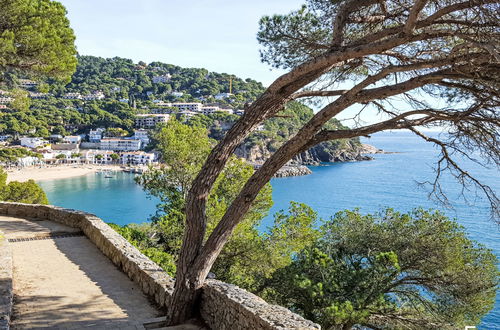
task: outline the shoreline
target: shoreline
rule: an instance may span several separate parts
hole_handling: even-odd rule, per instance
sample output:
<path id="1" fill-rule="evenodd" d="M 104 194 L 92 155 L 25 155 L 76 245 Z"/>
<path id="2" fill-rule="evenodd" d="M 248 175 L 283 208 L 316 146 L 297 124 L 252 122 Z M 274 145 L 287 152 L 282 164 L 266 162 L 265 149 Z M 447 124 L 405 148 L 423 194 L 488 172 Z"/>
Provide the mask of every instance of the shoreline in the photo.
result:
<path id="1" fill-rule="evenodd" d="M 122 171 L 123 169 L 118 165 L 103 165 L 87 164 L 75 165 L 70 164 L 66 165 L 57 165 L 38 167 L 39 166 L 31 167 L 4 169 L 7 173 L 7 182 L 15 181 L 24 182 L 32 179 L 36 182 L 77 177 L 86 175 L 107 169 L 114 171 Z"/>

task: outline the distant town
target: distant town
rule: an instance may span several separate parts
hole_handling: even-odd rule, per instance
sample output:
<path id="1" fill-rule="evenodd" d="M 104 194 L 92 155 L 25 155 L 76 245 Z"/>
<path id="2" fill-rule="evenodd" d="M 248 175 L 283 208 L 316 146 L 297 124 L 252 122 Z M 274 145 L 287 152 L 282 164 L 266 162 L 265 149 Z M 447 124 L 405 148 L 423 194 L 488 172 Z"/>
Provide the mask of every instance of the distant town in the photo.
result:
<path id="1" fill-rule="evenodd" d="M 24 147 L 39 155 L 22 157 L 17 160 L 16 166 L 22 167 L 57 164 L 97 164 L 101 165 L 118 164 L 130 166 L 137 166 L 150 165 L 158 161 L 158 155 L 154 152 L 148 152 L 144 151 L 150 142 L 150 131 L 155 128 L 158 124 L 167 123 L 172 115 L 181 116 L 188 120 L 197 115 L 209 115 L 217 113 L 232 115 L 242 115 L 244 110 L 225 108 L 216 105 L 197 102 L 176 102 L 172 103 L 154 99 L 152 103 L 156 106 L 147 113 L 139 113 L 135 115 L 134 132 L 132 136 L 116 136 L 112 128 L 97 127 L 89 130 L 85 133 L 77 135 L 70 135 L 52 134 L 47 138 L 27 135 L 23 136 L 5 135 L 0 135 L 0 143 L 5 147 Z M 55 95 L 33 91 L 37 88 L 38 82 L 27 79 L 19 79 L 18 86 L 27 91 L 30 99 L 46 99 Z M 64 93 L 60 98 L 68 100 L 95 101 L 106 99 L 106 95 L 101 91 L 96 91 L 83 95 L 77 92 Z M 0 109 L 8 110 L 15 98 L 10 91 L 0 90 Z M 171 79 L 169 73 L 152 77 L 153 83 L 165 83 Z M 220 93 L 213 96 L 217 100 L 223 100 L 231 97 L 233 93 Z M 117 101 L 128 103 L 130 99 L 122 98 Z M 183 93 L 179 92 L 171 92 L 180 98 Z"/>

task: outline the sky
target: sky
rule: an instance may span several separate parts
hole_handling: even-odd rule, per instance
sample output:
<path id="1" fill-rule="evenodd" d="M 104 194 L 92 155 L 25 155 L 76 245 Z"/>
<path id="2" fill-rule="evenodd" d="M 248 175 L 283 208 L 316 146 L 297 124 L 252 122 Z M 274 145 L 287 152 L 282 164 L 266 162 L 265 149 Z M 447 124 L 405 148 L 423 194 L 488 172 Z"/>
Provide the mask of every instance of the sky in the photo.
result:
<path id="1" fill-rule="evenodd" d="M 137 62 L 141 60 L 146 62 L 159 61 L 185 67 L 198 67 L 221 73 L 230 73 L 242 78 L 251 78 L 268 85 L 284 72 L 277 70 L 270 70 L 270 66 L 260 62 L 259 45 L 256 39 L 259 19 L 263 16 L 278 13 L 284 14 L 299 8 L 304 1 L 298 0 L 182 0 L 59 0 L 67 9 L 71 25 L 75 32 L 77 48 L 80 54 L 107 57 L 117 56 L 131 59 Z"/>
<path id="2" fill-rule="evenodd" d="M 91 55 L 105 57 L 121 57 L 148 63 L 155 61 L 159 61 L 184 67 L 203 68 L 216 72 L 233 74 L 243 79 L 250 78 L 259 81 L 268 86 L 285 71 L 274 69 L 260 61 L 259 45 L 256 39 L 260 18 L 265 15 L 285 14 L 300 7 L 306 0 L 133 0 L 58 0 L 66 7 L 71 25 L 75 32 L 78 52 L 82 55 Z M 350 127 L 356 124 L 351 118 L 358 113 L 360 107 L 351 107 L 336 117 Z M 370 124 L 378 121 L 382 118 L 373 111 L 363 112 L 363 124 Z M 313 105 L 313 110 L 317 111 L 319 107 Z"/>

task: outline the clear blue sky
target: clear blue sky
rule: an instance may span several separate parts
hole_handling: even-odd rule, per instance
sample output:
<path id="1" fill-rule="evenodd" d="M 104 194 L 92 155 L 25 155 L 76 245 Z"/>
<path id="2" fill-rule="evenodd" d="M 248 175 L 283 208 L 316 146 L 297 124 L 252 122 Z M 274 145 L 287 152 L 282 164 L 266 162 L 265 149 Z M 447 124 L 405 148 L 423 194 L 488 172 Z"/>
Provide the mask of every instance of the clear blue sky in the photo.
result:
<path id="1" fill-rule="evenodd" d="M 134 0 L 59 0 L 67 8 L 70 21 L 76 35 L 76 44 L 80 54 L 107 57 L 117 56 L 145 62 L 159 61 L 185 67 L 205 68 L 211 71 L 234 74 L 242 78 L 251 78 L 261 82 L 267 86 L 285 71 L 270 69 L 269 65 L 260 62 L 259 45 L 256 39 L 259 19 L 264 15 L 285 14 L 300 7 L 306 0 Z M 363 118 L 367 124 L 381 119 L 372 111 L 364 114 Z M 338 119 L 349 119 L 360 110 L 354 107 L 342 113 Z M 354 125 L 354 121 L 346 120 L 345 124 Z"/>
<path id="2" fill-rule="evenodd" d="M 299 8 L 303 1 L 299 0 L 188 0 L 182 1 L 164 0 L 58 0 L 66 6 L 71 25 L 75 31 L 77 48 L 80 54 L 107 57 L 119 56 L 147 62 L 160 61 L 185 67 L 202 67 L 212 71 L 231 73 L 243 78 L 252 78 L 268 85 L 281 73 L 260 62 L 256 35 L 260 17 L 276 13 L 285 13 Z"/>

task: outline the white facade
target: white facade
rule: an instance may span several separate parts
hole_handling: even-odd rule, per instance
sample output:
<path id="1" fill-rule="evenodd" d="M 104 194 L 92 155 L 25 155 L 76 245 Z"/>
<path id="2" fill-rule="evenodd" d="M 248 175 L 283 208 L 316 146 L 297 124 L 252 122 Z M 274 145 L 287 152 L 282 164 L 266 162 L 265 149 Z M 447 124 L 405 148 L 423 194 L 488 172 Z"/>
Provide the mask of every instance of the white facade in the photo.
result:
<path id="1" fill-rule="evenodd" d="M 82 97 L 84 101 L 85 100 L 89 101 L 92 100 L 101 100 L 105 98 L 105 95 L 100 91 L 89 94 L 88 94 Z"/>
<path id="2" fill-rule="evenodd" d="M 14 98 L 7 96 L 3 95 L 2 97 L 0 94 L 0 104 L 8 104 L 12 102 L 13 100 L 14 102 Z"/>
<path id="3" fill-rule="evenodd" d="M 81 141 L 82 140 L 80 136 L 66 136 L 63 138 L 63 142 L 66 143 L 75 144 L 79 144 Z"/>
<path id="4" fill-rule="evenodd" d="M 30 98 L 35 99 L 44 99 L 50 96 L 48 93 L 42 93 L 34 92 L 30 92 L 29 94 Z"/>
<path id="5" fill-rule="evenodd" d="M 100 150 L 127 151 L 137 151 L 141 149 L 141 140 L 131 139 L 109 138 L 103 138 L 100 143 Z"/>
<path id="6" fill-rule="evenodd" d="M 156 156 L 152 153 L 146 153 L 141 151 L 139 152 L 125 152 L 121 154 L 120 159 L 121 164 L 126 165 L 149 165 L 154 161 L 155 157 Z"/>
<path id="7" fill-rule="evenodd" d="M 176 108 L 180 111 L 188 111 L 201 112 L 202 110 L 203 105 L 200 103 L 182 103 L 178 102 L 176 103 L 172 103 L 171 106 Z"/>
<path id="8" fill-rule="evenodd" d="M 21 146 L 32 148 L 37 148 L 44 145 L 47 142 L 41 138 L 37 137 L 21 137 L 20 140 Z"/>
<path id="9" fill-rule="evenodd" d="M 139 129 L 141 130 L 136 130 L 135 129 L 133 138 L 139 140 L 141 140 L 142 144 L 143 148 L 144 147 L 150 142 L 148 131 L 143 129 Z"/>
<path id="10" fill-rule="evenodd" d="M 92 164 L 111 164 L 115 162 L 111 156 L 113 154 L 115 154 L 115 152 L 108 150 L 89 150 L 83 153 L 82 154 L 82 159 L 83 159 L 85 163 Z"/>
<path id="11" fill-rule="evenodd" d="M 188 118 L 192 118 L 194 116 L 199 114 L 200 113 L 189 111 L 181 111 L 180 114 L 186 116 Z"/>
<path id="12" fill-rule="evenodd" d="M 203 106 L 201 110 L 202 113 L 206 115 L 211 114 L 215 112 L 220 110 L 220 108 L 216 106 Z"/>
<path id="13" fill-rule="evenodd" d="M 34 81 L 27 79 L 19 79 L 19 86 L 23 88 L 31 88 L 36 87 L 38 83 Z"/>
<path id="14" fill-rule="evenodd" d="M 81 100 L 83 98 L 81 94 L 79 93 L 67 93 L 63 95 L 63 98 L 66 99 L 79 99 Z"/>
<path id="15" fill-rule="evenodd" d="M 171 75 L 167 73 L 168 74 L 163 75 L 155 76 L 152 78 L 152 82 L 155 83 L 164 83 L 168 82 L 171 78 Z"/>
<path id="16" fill-rule="evenodd" d="M 231 93 L 219 93 L 214 96 L 214 98 L 218 100 L 222 100 L 226 98 L 228 98 L 234 94 Z"/>
<path id="17" fill-rule="evenodd" d="M 93 130 L 90 130 L 89 135 L 88 133 L 89 142 L 96 143 L 100 142 L 103 136 L 103 134 L 105 131 L 105 129 L 103 128 L 97 128 Z"/>
<path id="18" fill-rule="evenodd" d="M 165 123 L 169 121 L 170 115 L 168 114 L 137 114 L 136 117 L 135 126 L 141 128 L 152 128 L 156 126 L 156 125 L 160 123 Z"/>

